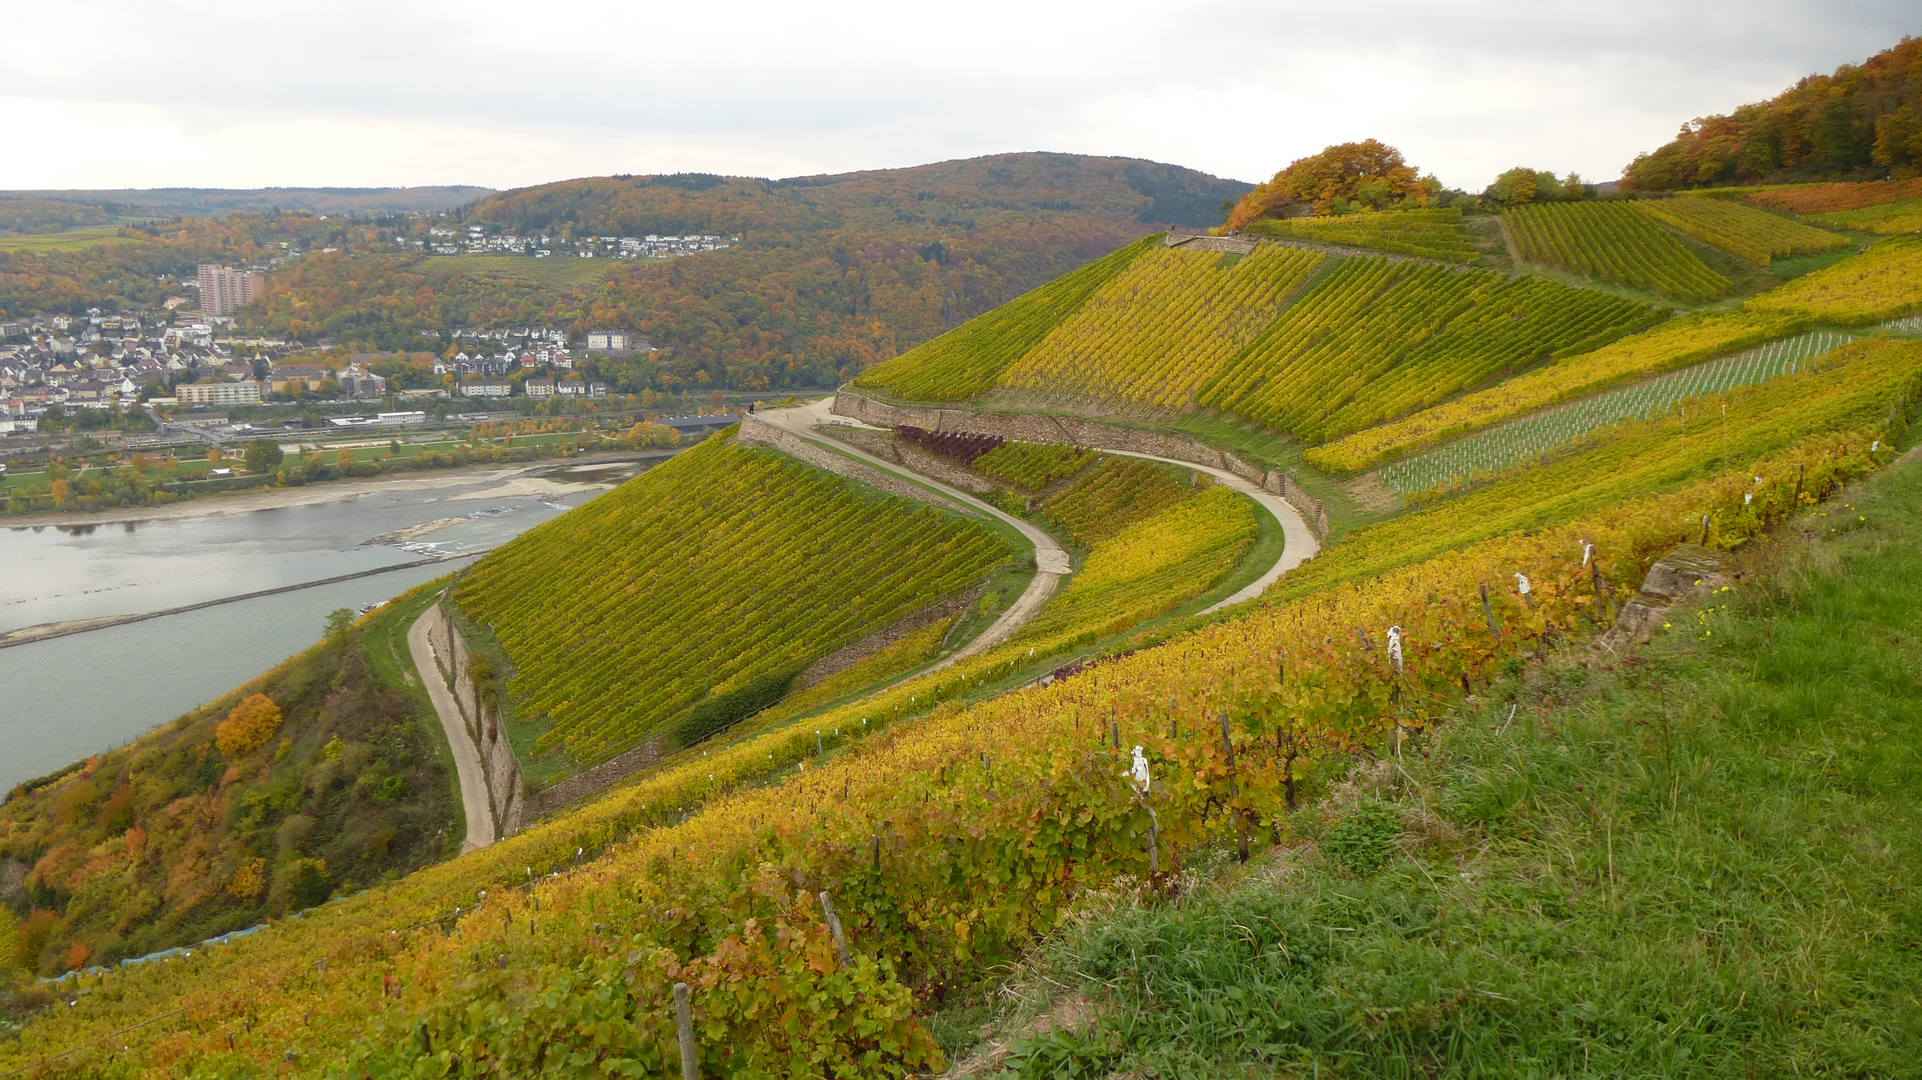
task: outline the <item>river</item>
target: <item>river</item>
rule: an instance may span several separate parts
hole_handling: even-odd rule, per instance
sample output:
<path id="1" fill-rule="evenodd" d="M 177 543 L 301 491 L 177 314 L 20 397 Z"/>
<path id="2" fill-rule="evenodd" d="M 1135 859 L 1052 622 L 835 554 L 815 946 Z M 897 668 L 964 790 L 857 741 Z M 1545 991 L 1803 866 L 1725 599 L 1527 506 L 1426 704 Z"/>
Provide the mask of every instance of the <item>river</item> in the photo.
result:
<path id="1" fill-rule="evenodd" d="M 535 497 L 505 493 L 498 475 L 444 476 L 438 486 L 395 485 L 335 501 L 225 515 L 97 525 L 0 527 L 0 631 L 42 623 L 153 611 L 496 546 L 601 491 L 595 486 Z M 136 737 L 249 680 L 318 640 L 327 612 L 377 603 L 469 563 L 460 561 L 400 570 L 0 649 L 0 791 Z M 410 539 L 391 534 L 450 518 L 464 518 Z"/>

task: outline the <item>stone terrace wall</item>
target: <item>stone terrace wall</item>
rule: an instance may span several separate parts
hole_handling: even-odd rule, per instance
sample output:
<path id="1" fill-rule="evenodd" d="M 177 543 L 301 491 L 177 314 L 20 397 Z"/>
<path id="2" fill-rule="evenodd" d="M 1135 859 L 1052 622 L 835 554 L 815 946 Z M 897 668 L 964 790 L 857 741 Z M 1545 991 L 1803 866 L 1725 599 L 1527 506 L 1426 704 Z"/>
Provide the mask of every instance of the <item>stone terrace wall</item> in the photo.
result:
<path id="1" fill-rule="evenodd" d="M 440 604 L 430 609 L 429 641 L 439 666 L 462 714 L 463 726 L 479 755 L 499 839 L 515 834 L 530 817 L 523 792 L 522 775 L 495 712 L 480 703 L 471 675 L 471 654 L 464 637 L 446 616 Z"/>
<path id="2" fill-rule="evenodd" d="M 930 431 L 996 435 L 1019 441 L 1063 443 L 1099 450 L 1113 450 L 1144 454 L 1202 465 L 1233 473 L 1285 498 L 1326 537 L 1330 529 L 1324 504 L 1300 488 L 1286 472 L 1259 469 L 1236 456 L 1195 439 L 1173 433 L 1145 431 L 1078 417 L 896 406 L 843 390 L 835 396 L 831 411 L 878 427 L 914 426 Z"/>
<path id="3" fill-rule="evenodd" d="M 772 425 L 752 414 L 743 417 L 738 440 L 745 445 L 759 445 L 779 450 L 816 467 L 868 484 L 883 491 L 915 499 L 955 512 L 972 513 L 954 501 L 881 470 L 827 449 Z"/>

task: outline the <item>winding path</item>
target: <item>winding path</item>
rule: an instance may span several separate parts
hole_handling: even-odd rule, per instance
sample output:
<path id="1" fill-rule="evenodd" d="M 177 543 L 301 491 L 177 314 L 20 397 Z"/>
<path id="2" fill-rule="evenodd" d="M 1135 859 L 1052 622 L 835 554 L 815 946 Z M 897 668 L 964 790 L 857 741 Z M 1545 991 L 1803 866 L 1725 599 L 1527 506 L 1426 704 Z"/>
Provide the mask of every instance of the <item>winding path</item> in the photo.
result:
<path id="1" fill-rule="evenodd" d="M 477 748 L 468 732 L 460 709 L 439 669 L 429 636 L 430 629 L 441 617 L 439 605 L 430 607 L 409 629 L 406 639 L 418 673 L 432 701 L 448 741 L 455 763 L 466 820 L 466 836 L 461 853 L 492 845 L 496 838 L 490 799 Z"/>
<path id="2" fill-rule="evenodd" d="M 812 431 L 818 423 L 883 431 L 830 413 L 831 397 L 807 405 L 759 412 L 756 417 L 783 431 L 935 491 L 953 500 L 1011 525 L 1034 545 L 1037 573 L 1025 591 L 989 628 L 951 656 L 916 674 L 925 674 L 942 669 L 983 652 L 1006 639 L 1041 610 L 1061 579 L 1071 572 L 1071 560 L 1058 541 L 1043 530 L 972 495 L 844 443 L 826 440 Z"/>

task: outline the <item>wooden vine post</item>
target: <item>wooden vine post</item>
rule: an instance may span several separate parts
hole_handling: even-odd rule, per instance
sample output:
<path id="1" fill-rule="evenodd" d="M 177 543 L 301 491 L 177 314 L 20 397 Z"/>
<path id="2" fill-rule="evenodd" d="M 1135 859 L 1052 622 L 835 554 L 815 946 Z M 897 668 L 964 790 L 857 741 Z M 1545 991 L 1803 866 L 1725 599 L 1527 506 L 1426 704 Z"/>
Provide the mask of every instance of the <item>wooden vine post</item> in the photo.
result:
<path id="1" fill-rule="evenodd" d="M 1227 766 L 1230 789 L 1231 807 L 1230 812 L 1235 815 L 1237 822 L 1237 847 L 1239 861 L 1246 863 L 1250 854 L 1249 840 L 1245 815 L 1240 808 L 1232 805 L 1240 800 L 1234 752 L 1227 713 L 1222 711 L 1219 715 L 1220 730 Z"/>
<path id="2" fill-rule="evenodd" d="M 835 910 L 830 894 L 824 890 L 816 895 L 822 907 L 840 963 L 844 966 L 848 964 L 849 957 L 847 944 L 842 925 Z"/>
<path id="3" fill-rule="evenodd" d="M 684 982 L 676 982 L 673 988 L 676 1016 L 677 1035 L 679 1044 L 683 1080 L 699 1080 L 699 1070 L 692 1022 L 689 986 Z"/>

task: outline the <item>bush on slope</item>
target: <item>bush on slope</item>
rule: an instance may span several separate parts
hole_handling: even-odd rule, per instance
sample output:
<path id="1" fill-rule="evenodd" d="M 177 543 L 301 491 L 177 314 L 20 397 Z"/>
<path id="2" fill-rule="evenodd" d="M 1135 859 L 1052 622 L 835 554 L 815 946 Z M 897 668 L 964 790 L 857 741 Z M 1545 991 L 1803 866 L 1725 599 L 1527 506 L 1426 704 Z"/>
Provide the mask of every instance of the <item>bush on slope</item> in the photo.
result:
<path id="1" fill-rule="evenodd" d="M 517 669 L 508 687 L 522 717 L 545 716 L 551 722 L 540 749 L 563 748 L 579 763 L 597 761 L 639 741 L 682 713 L 783 672 L 797 672 L 813 660 L 971 585 L 1008 555 L 1004 541 L 983 525 L 905 498 L 869 495 L 860 484 L 722 437 L 695 448 L 495 551 L 465 575 L 453 593 L 464 613 L 491 628 Z"/>

